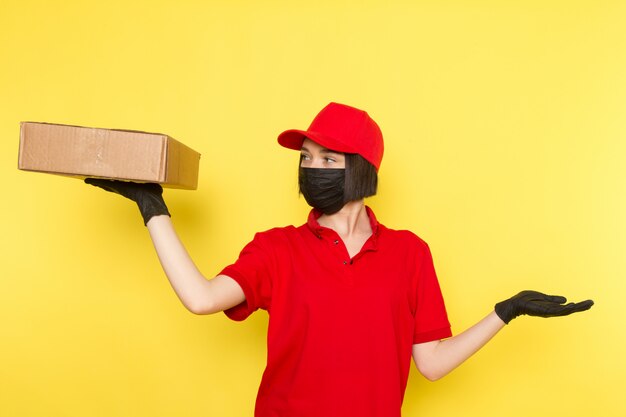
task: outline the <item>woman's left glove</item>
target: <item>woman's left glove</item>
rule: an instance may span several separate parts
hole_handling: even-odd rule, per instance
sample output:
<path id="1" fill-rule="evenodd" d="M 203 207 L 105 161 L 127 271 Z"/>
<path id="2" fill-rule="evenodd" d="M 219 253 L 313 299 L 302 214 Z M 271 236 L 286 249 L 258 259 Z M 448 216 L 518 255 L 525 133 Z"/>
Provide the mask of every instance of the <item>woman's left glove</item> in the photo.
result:
<path id="1" fill-rule="evenodd" d="M 535 291 L 523 291 L 509 299 L 496 304 L 495 309 L 496 314 L 507 324 L 513 319 L 521 315 L 526 315 L 542 317 L 550 317 L 563 316 L 590 309 L 594 303 L 591 299 L 577 303 L 563 304 L 567 301 L 565 297 L 559 296 L 551 296 Z"/>
<path id="2" fill-rule="evenodd" d="M 164 215 L 171 216 L 162 196 L 163 189 L 159 184 L 153 183 L 139 183 L 122 181 L 91 178 L 86 178 L 85 182 L 110 192 L 119 194 L 137 203 L 145 225 L 153 216 L 160 215 Z"/>

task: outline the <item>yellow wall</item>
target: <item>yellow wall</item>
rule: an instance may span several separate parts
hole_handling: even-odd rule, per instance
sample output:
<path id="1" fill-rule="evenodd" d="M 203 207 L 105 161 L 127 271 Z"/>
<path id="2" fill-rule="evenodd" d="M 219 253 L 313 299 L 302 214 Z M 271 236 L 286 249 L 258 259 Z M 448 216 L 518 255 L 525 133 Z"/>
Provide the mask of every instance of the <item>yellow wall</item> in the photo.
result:
<path id="1" fill-rule="evenodd" d="M 597 304 L 587 313 L 551 320 L 524 318 L 516 320 L 474 358 L 440 382 L 430 383 L 412 370 L 403 411 L 405 416 L 623 416 L 625 367 L 624 301 L 626 286 L 626 3 L 619 1 L 319 1 L 300 4 L 293 1 L 109 1 L 105 2 L 4 0 L 0 5 L 0 170 L 3 180 L 0 297 L 0 416 L 250 416 L 264 363 L 266 314 L 261 313 L 238 325 L 221 315 L 196 317 L 181 306 L 162 272 L 136 208 L 131 203 L 69 178 L 17 171 L 19 121 L 26 120 L 166 132 L 202 153 L 199 190 L 164 192 L 178 231 L 202 271 L 210 277 L 231 261 L 256 230 L 302 222 L 309 209 L 296 191 L 296 154 L 275 144 L 277 133 L 288 128 L 304 128 L 329 100 L 365 108 L 383 128 L 387 149 L 381 170 L 379 195 L 368 202 L 386 226 L 411 229 L 430 243 L 456 334 L 484 316 L 496 302 L 526 288 L 561 293 L 575 300 L 593 298 Z"/>

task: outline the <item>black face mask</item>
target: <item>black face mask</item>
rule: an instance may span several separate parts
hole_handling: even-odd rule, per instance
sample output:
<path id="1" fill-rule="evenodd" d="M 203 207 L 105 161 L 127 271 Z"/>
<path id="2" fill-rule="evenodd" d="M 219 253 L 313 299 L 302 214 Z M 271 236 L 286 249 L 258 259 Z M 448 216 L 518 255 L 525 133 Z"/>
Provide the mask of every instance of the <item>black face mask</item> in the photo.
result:
<path id="1" fill-rule="evenodd" d="M 344 198 L 345 169 L 305 168 L 300 167 L 299 172 L 299 183 L 300 191 L 309 205 L 321 211 L 327 215 L 333 214 L 339 211 L 345 205 Z"/>

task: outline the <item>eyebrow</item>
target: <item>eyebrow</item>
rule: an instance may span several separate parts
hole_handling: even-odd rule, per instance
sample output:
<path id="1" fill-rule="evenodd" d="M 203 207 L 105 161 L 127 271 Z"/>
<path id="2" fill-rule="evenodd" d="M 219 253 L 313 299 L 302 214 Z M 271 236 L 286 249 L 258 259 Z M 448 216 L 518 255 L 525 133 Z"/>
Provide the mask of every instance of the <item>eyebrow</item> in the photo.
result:
<path id="1" fill-rule="evenodd" d="M 328 154 L 330 153 L 339 155 L 343 154 L 342 152 L 334 151 L 326 148 L 322 148 L 320 151 L 320 153 Z M 301 149 L 301 151 L 311 152 L 309 149 L 304 146 L 302 146 Z"/>

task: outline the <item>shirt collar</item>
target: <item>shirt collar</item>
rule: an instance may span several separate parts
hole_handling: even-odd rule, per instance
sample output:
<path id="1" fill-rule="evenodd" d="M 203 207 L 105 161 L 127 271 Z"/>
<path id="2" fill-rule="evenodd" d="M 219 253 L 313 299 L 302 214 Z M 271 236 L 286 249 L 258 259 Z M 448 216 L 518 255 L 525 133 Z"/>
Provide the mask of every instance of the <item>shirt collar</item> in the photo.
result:
<path id="1" fill-rule="evenodd" d="M 321 226 L 318 222 L 318 218 L 323 214 L 320 210 L 313 208 L 310 212 L 308 216 L 307 225 L 312 232 L 319 238 L 322 238 L 324 234 L 330 231 L 334 233 L 331 229 Z M 379 224 L 372 209 L 368 206 L 365 206 L 366 212 L 368 216 L 373 234 L 372 235 L 373 238 L 377 238 L 380 232 Z"/>

